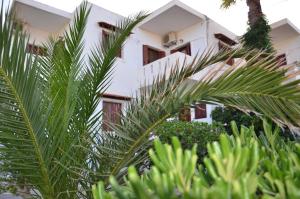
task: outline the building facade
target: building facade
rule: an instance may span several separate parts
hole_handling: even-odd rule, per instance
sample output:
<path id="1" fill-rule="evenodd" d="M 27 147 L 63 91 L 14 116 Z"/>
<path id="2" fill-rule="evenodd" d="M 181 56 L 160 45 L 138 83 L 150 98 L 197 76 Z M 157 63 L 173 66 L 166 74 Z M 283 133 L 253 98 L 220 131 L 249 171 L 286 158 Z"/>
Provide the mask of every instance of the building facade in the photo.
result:
<path id="1" fill-rule="evenodd" d="M 118 56 L 111 85 L 107 91 L 102 97 L 102 102 L 99 108 L 103 110 L 104 114 L 104 119 L 115 123 L 115 115 L 119 113 L 126 105 L 133 95 L 145 86 L 149 86 L 155 76 L 165 71 L 168 73 L 173 65 L 177 62 L 181 63 L 190 61 L 196 56 L 202 53 L 209 47 L 214 47 L 215 51 L 225 46 L 230 47 L 237 44 L 237 36 L 210 18 L 177 0 L 174 0 L 153 12 L 141 23 L 134 29 L 121 50 Z M 22 23 L 25 30 L 31 34 L 29 49 L 33 52 L 39 53 L 40 46 L 51 36 L 57 37 L 61 36 L 68 24 L 72 21 L 73 13 L 69 13 L 31 0 L 15 0 L 13 3 L 13 10 L 16 14 L 17 19 Z M 91 11 L 87 21 L 86 31 L 84 37 L 86 54 L 96 44 L 107 38 L 110 33 L 118 22 L 125 17 L 93 4 L 91 4 Z M 272 36 L 274 45 L 282 59 L 286 59 L 286 64 L 297 63 L 300 59 L 300 52 L 300 37 L 299 30 L 287 20 L 283 20 L 282 22 L 272 25 Z M 206 122 L 211 122 L 211 118 L 210 114 L 214 107 L 213 105 L 200 104 L 188 110 L 187 120 L 194 120 Z M 191 81 L 196 81 L 200 77 L 191 77 Z"/>

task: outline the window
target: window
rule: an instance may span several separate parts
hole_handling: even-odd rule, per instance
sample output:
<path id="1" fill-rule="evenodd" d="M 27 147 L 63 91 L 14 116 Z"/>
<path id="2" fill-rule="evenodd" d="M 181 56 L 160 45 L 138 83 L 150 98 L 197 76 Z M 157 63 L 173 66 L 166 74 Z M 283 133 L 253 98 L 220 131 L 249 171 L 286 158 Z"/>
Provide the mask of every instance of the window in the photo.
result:
<path id="1" fill-rule="evenodd" d="M 161 58 L 165 57 L 165 52 L 163 51 L 157 50 L 148 46 L 149 45 L 143 45 L 143 65 L 145 65 L 155 61 Z"/>
<path id="2" fill-rule="evenodd" d="M 26 50 L 27 53 L 31 53 L 33 54 L 42 56 L 46 56 L 47 52 L 48 51 L 44 48 L 36 45 L 30 44 L 28 44 Z"/>
<path id="3" fill-rule="evenodd" d="M 113 130 L 109 127 L 112 125 L 115 124 L 120 124 L 121 118 L 121 113 L 122 104 L 120 103 L 111 102 L 107 101 L 103 101 L 103 118 L 102 129 L 105 131 L 109 131 Z"/>
<path id="4" fill-rule="evenodd" d="M 219 51 L 223 50 L 222 51 L 230 50 L 231 48 L 231 47 L 221 41 L 218 42 Z M 227 64 L 232 66 L 234 63 L 234 58 L 229 59 L 226 63 Z"/>
<path id="5" fill-rule="evenodd" d="M 104 41 L 108 41 L 109 39 L 110 34 L 113 34 L 111 32 L 103 30 L 102 33 L 102 40 Z M 122 58 L 122 49 L 120 49 L 117 54 L 117 57 Z"/>
<path id="6" fill-rule="evenodd" d="M 206 108 L 206 104 L 197 104 L 195 107 L 195 119 L 199 119 L 206 118 L 207 116 Z"/>
<path id="7" fill-rule="evenodd" d="M 279 55 L 276 57 L 276 58 L 280 68 L 281 65 L 282 66 L 287 65 L 287 63 L 286 54 L 284 53 Z"/>
<path id="8" fill-rule="evenodd" d="M 231 49 L 232 46 L 238 43 L 236 43 L 236 42 L 225 35 L 221 33 L 216 33 L 218 34 L 214 34 L 217 39 L 219 40 L 218 44 L 219 50 L 221 50 L 225 51 Z M 235 64 L 234 63 L 234 59 L 232 58 L 226 62 L 226 64 L 231 65 Z"/>
<path id="9" fill-rule="evenodd" d="M 189 42 L 188 44 L 187 44 L 176 49 L 171 50 L 171 54 L 172 54 L 176 52 L 181 52 L 187 55 L 190 55 L 191 57 L 191 47 Z"/>

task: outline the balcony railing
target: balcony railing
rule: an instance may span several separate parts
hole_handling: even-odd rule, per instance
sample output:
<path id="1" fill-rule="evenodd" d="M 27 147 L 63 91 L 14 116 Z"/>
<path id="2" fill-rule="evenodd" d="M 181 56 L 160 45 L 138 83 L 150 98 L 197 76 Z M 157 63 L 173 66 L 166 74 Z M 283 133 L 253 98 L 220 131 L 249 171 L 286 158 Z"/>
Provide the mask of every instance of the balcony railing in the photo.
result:
<path id="1" fill-rule="evenodd" d="M 192 62 L 193 58 L 190 56 L 180 52 L 177 52 L 160 59 L 148 64 L 143 66 L 140 71 L 139 78 L 140 76 L 140 81 L 144 86 L 148 85 L 152 85 L 153 79 L 159 75 L 163 75 L 164 73 L 167 77 L 169 76 L 172 69 L 172 68 L 177 67 L 181 68 L 182 67 L 187 65 Z"/>

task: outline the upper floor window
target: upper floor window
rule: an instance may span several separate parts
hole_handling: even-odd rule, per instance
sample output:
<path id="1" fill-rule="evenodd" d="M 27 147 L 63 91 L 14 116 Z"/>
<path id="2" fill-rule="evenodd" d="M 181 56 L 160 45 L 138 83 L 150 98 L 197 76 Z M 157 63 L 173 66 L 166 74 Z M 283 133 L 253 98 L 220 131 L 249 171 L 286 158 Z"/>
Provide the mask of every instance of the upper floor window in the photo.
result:
<path id="1" fill-rule="evenodd" d="M 286 54 L 284 53 L 279 55 L 276 57 L 276 58 L 279 65 L 280 66 L 288 65 L 287 64 Z"/>
<path id="2" fill-rule="evenodd" d="M 231 49 L 233 45 L 237 44 L 236 42 L 223 34 L 219 33 L 217 34 L 215 34 L 215 38 L 217 38 L 219 40 L 218 45 L 219 50 L 221 50 L 225 51 Z M 233 65 L 234 63 L 234 59 L 232 58 L 230 59 L 225 63 L 229 65 Z"/>
<path id="3" fill-rule="evenodd" d="M 165 52 L 163 51 L 158 50 L 147 45 L 143 45 L 143 65 L 145 65 L 155 61 L 161 58 L 165 57 Z"/>
<path id="4" fill-rule="evenodd" d="M 110 34 L 113 34 L 111 32 L 104 30 L 102 32 L 102 40 L 104 41 L 108 41 L 110 36 Z M 122 49 L 119 49 L 118 54 L 117 52 L 117 57 L 122 58 Z"/>
<path id="5" fill-rule="evenodd" d="M 108 40 L 110 35 L 119 28 L 117 28 L 117 27 L 108 23 L 104 22 L 98 22 L 98 25 L 103 29 L 102 32 L 102 41 L 106 41 Z M 122 49 L 120 49 L 117 54 L 117 57 L 122 58 Z"/>
<path id="6" fill-rule="evenodd" d="M 175 53 L 176 52 L 181 52 L 187 55 L 190 55 L 191 57 L 191 47 L 190 43 L 189 43 L 185 44 L 185 45 L 175 49 L 171 50 L 171 54 Z"/>
<path id="7" fill-rule="evenodd" d="M 47 49 L 43 47 L 31 44 L 28 44 L 26 50 L 27 53 L 31 53 L 35 55 L 46 56 L 47 54 Z"/>

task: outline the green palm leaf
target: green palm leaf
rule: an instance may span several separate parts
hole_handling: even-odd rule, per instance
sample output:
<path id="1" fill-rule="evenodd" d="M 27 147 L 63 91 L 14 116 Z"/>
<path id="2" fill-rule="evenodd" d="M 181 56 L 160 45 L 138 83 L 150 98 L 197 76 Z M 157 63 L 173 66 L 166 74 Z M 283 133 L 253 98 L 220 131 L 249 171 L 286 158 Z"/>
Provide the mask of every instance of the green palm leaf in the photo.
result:
<path id="1" fill-rule="evenodd" d="M 209 51 L 193 61 L 192 63 L 184 66 L 174 65 L 170 75 L 163 74 L 155 79 L 151 87 L 146 87 L 136 99 L 129 106 L 126 112 L 122 118 L 122 124 L 114 126 L 114 133 L 107 133 L 100 135 L 101 139 L 97 140 L 97 151 L 95 152 L 98 162 L 95 164 L 100 165 L 98 169 L 98 178 L 108 182 L 107 176 L 111 175 L 116 176 L 118 180 L 122 180 L 122 177 L 127 173 L 127 169 L 130 164 L 139 164 L 144 161 L 147 156 L 146 151 L 151 144 L 151 134 L 160 123 L 167 119 L 175 116 L 183 106 L 188 106 L 193 103 L 200 102 L 218 104 L 223 104 L 236 107 L 244 111 L 251 112 L 268 117 L 279 124 L 290 126 L 300 126 L 300 120 L 299 97 L 300 91 L 298 85 L 299 81 L 290 81 L 289 77 L 284 76 L 286 71 L 278 69 L 276 60 L 270 57 L 263 58 L 254 51 L 247 52 L 243 49 L 238 49 L 227 52 L 220 52 L 214 55 Z M 242 62 L 238 65 L 231 67 L 225 66 L 219 62 L 225 60 L 231 57 L 241 57 L 241 60 L 247 60 L 247 62 Z M 191 76 L 200 72 L 207 73 L 198 81 L 194 81 L 188 80 Z M 213 67 L 210 66 L 214 64 L 220 64 Z M 186 82 L 193 82 L 192 86 Z M 294 108 L 287 108 L 292 104 Z M 106 164 L 101 164 L 104 160 Z"/>

